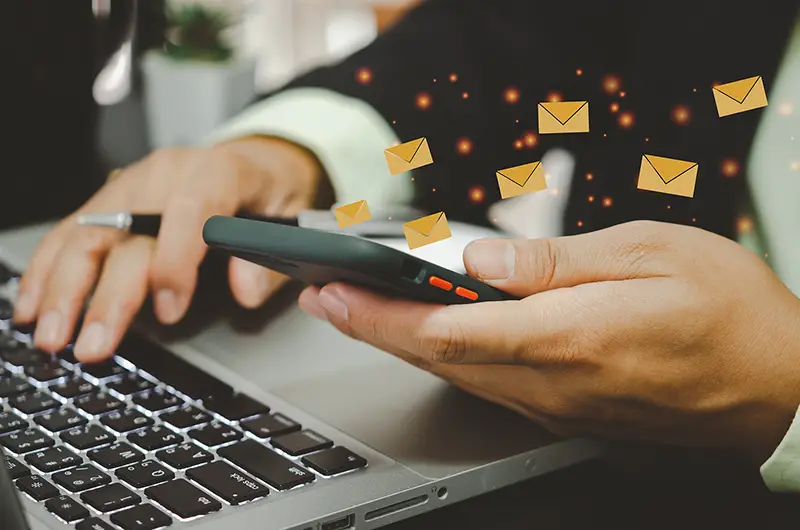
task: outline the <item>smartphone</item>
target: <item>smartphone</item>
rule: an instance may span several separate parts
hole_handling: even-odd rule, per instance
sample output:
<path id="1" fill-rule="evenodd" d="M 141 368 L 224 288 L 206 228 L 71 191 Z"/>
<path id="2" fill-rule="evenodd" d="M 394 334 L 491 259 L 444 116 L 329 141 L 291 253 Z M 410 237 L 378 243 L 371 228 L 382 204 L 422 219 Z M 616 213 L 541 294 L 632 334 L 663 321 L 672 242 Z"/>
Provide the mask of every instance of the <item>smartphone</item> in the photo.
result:
<path id="1" fill-rule="evenodd" d="M 342 282 L 364 287 L 387 295 L 425 302 L 449 305 L 490 301 L 512 300 L 516 298 L 505 292 L 479 281 L 375 242 L 355 236 L 320 230 L 224 216 L 214 216 L 204 224 L 203 238 L 208 246 L 281 273 L 310 285 L 323 286 L 329 283 Z"/>

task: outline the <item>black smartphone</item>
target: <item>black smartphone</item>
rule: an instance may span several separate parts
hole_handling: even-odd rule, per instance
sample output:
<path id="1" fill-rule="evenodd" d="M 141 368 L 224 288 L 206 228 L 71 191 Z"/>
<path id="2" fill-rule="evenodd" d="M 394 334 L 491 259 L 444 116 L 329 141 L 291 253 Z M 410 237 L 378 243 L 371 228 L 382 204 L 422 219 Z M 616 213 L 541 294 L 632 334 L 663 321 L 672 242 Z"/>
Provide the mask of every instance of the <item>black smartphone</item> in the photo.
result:
<path id="1" fill-rule="evenodd" d="M 446 305 L 487 301 L 512 300 L 516 298 L 505 292 L 476 280 L 378 243 L 351 235 L 224 216 L 215 216 L 206 221 L 202 236 L 209 248 L 222 250 L 232 255 L 287 275 L 310 285 L 322 286 L 329 283 L 342 282 L 365 287 L 387 295 Z"/>

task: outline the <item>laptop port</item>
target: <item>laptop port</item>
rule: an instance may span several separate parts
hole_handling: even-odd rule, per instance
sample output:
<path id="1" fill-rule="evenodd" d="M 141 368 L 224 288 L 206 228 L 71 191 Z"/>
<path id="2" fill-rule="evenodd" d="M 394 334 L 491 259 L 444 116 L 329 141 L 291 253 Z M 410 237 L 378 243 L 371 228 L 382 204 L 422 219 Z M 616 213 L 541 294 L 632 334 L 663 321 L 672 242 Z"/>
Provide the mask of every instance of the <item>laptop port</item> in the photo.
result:
<path id="1" fill-rule="evenodd" d="M 320 530 L 345 530 L 353 528 L 355 520 L 354 514 L 350 514 L 345 517 L 324 523 L 321 523 Z"/>

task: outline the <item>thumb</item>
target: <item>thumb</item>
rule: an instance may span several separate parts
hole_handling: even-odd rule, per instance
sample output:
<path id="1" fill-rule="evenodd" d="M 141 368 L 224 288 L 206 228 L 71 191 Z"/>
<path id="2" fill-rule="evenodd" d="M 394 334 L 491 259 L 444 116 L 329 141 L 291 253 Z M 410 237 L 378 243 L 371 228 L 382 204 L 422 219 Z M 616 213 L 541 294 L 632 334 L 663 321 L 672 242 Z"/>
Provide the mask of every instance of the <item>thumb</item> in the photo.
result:
<path id="1" fill-rule="evenodd" d="M 651 258 L 656 254 L 663 255 L 664 245 L 652 230 L 631 223 L 576 236 L 527 240 L 523 239 L 484 239 L 471 242 L 464 250 L 464 262 L 469 275 L 516 296 L 525 297 L 539 292 L 594 282 L 633 279 L 663 274 L 663 265 L 659 268 Z M 648 223 L 649 227 L 661 223 Z"/>
<path id="2" fill-rule="evenodd" d="M 234 298 L 244 307 L 252 309 L 259 307 L 286 282 L 288 277 L 253 263 L 237 258 L 231 258 L 229 269 L 229 281 Z"/>

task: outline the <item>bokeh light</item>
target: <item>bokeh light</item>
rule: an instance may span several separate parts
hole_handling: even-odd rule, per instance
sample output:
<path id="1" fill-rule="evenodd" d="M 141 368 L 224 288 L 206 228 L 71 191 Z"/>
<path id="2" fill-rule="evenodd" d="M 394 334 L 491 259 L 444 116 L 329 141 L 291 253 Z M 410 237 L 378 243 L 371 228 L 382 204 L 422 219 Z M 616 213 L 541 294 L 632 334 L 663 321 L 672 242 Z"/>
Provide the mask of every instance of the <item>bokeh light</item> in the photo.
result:
<path id="1" fill-rule="evenodd" d="M 748 234 L 752 232 L 754 226 L 752 218 L 743 215 L 738 217 L 736 221 L 736 226 L 738 234 Z"/>
<path id="2" fill-rule="evenodd" d="M 615 102 L 612 102 L 609 107 L 610 112 L 615 113 L 619 111 L 619 103 Z"/>
<path id="3" fill-rule="evenodd" d="M 362 67 L 356 70 L 356 79 L 358 83 L 364 85 L 368 85 L 372 80 L 373 76 L 372 71 L 366 67 Z"/>
<path id="4" fill-rule="evenodd" d="M 462 92 L 462 99 L 468 99 L 469 97 L 469 93 L 465 91 L 466 92 Z"/>
<path id="5" fill-rule="evenodd" d="M 467 155 L 471 153 L 473 146 L 472 141 L 468 138 L 464 137 L 457 140 L 456 145 L 457 152 L 463 155 Z"/>
<path id="6" fill-rule="evenodd" d="M 454 83 L 457 82 L 458 78 L 457 74 L 455 73 L 451 73 L 449 76 L 449 80 Z"/>
<path id="7" fill-rule="evenodd" d="M 479 186 L 475 186 L 469 189 L 469 198 L 472 202 L 476 204 L 480 203 L 484 200 L 485 196 L 485 191 L 483 187 Z"/>
<path id="8" fill-rule="evenodd" d="M 631 128 L 635 124 L 635 119 L 633 113 L 629 111 L 625 111 L 620 114 L 618 118 L 618 122 L 619 126 L 625 129 Z"/>
<path id="9" fill-rule="evenodd" d="M 583 226 L 583 222 L 581 220 L 577 221 L 577 227 L 582 227 Z"/>
<path id="10" fill-rule="evenodd" d="M 602 205 L 607 208 L 611 207 L 613 203 L 612 198 L 610 197 L 604 197 L 602 200 Z"/>
<path id="11" fill-rule="evenodd" d="M 581 76 L 583 74 L 583 70 L 581 68 L 577 68 L 579 69 L 576 69 L 576 74 L 577 76 Z"/>
<path id="12" fill-rule="evenodd" d="M 619 97 L 621 98 L 625 98 L 626 96 L 626 92 L 624 91 L 620 91 L 619 93 Z"/>
<path id="13" fill-rule="evenodd" d="M 519 139 L 517 139 L 513 144 L 515 149 L 519 150 L 523 149 L 524 145 L 523 141 Z"/>
<path id="14" fill-rule="evenodd" d="M 538 143 L 538 137 L 534 132 L 528 131 L 523 135 L 522 139 L 526 147 L 531 148 L 535 147 Z"/>
<path id="15" fill-rule="evenodd" d="M 794 161 L 790 163 L 790 169 L 793 171 L 800 171 L 800 161 Z"/>
<path id="16" fill-rule="evenodd" d="M 427 110 L 431 106 L 432 102 L 431 96 L 425 92 L 420 92 L 416 97 L 415 104 L 419 109 L 423 110 Z"/>
<path id="17" fill-rule="evenodd" d="M 720 170 L 723 175 L 730 178 L 734 177 L 738 174 L 740 170 L 740 165 L 735 159 L 729 158 L 724 160 L 723 160 L 720 166 Z"/>
<path id="18" fill-rule="evenodd" d="M 620 89 L 621 85 L 621 81 L 619 77 L 615 75 L 608 75 L 603 78 L 602 83 L 603 90 L 608 94 L 611 95 L 615 93 Z"/>
<path id="19" fill-rule="evenodd" d="M 592 181 L 594 177 L 592 173 L 591 172 L 587 172 L 589 173 L 586 173 L 585 177 L 587 181 Z"/>
<path id="20" fill-rule="evenodd" d="M 549 102 L 559 102 L 563 101 L 563 96 L 560 92 L 556 91 L 552 91 L 547 94 L 546 99 Z"/>
<path id="21" fill-rule="evenodd" d="M 790 102 L 781 102 L 778 107 L 779 113 L 783 116 L 789 116 L 793 114 L 794 109 L 794 105 Z"/>
<path id="22" fill-rule="evenodd" d="M 591 195 L 589 196 L 588 197 L 588 201 L 589 203 L 593 203 L 595 199 L 595 197 Z"/>
<path id="23" fill-rule="evenodd" d="M 503 96 L 506 102 L 512 104 L 516 103 L 519 100 L 520 94 L 518 89 L 514 87 L 508 87 L 504 92 Z"/>
<path id="24" fill-rule="evenodd" d="M 691 120 L 691 111 L 688 106 L 682 105 L 676 105 L 672 110 L 671 114 L 671 118 L 673 122 L 679 125 L 684 125 L 688 124 Z"/>

